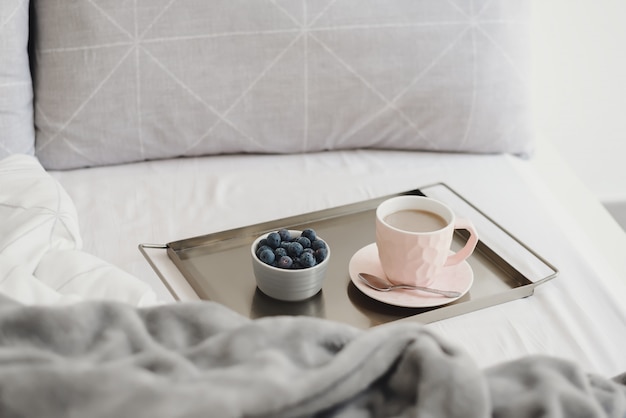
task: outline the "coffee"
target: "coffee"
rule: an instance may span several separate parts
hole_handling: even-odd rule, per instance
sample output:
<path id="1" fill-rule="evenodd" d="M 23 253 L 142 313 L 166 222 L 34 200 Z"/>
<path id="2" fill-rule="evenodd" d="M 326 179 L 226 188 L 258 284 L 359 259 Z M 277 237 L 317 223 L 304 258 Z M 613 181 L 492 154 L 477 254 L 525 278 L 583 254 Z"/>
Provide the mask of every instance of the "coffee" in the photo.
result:
<path id="1" fill-rule="evenodd" d="M 411 232 L 432 232 L 442 229 L 447 226 L 448 222 L 444 218 L 437 214 L 426 210 L 408 209 L 410 210 L 402 210 L 389 214 L 383 219 L 386 223 L 398 229 Z"/>
<path id="2" fill-rule="evenodd" d="M 426 197 L 410 195 L 402 195 L 389 198 L 378 205 L 376 212 L 376 243 L 379 261 L 385 276 L 395 283 L 428 286 L 436 280 L 447 267 L 457 265 L 467 259 L 472 253 L 478 241 L 478 236 L 471 221 L 456 217 L 452 209 L 442 202 Z M 451 249 L 455 229 L 467 230 L 471 234 L 464 246 L 454 254 Z"/>

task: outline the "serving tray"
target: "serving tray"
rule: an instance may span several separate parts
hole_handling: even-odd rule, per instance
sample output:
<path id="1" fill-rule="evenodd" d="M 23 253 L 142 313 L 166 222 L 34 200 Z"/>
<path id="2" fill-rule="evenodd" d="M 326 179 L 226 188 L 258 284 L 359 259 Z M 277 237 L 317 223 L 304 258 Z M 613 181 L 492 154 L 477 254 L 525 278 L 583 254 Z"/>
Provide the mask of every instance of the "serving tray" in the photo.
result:
<path id="1" fill-rule="evenodd" d="M 474 273 L 474 280 L 471 288 L 463 297 L 445 305 L 427 308 L 416 308 L 392 306 L 366 296 L 351 281 L 348 270 L 349 261 L 358 250 L 375 241 L 375 210 L 379 203 L 396 194 L 352 204 L 172 242 L 165 245 L 167 254 L 200 298 L 219 302 L 248 317 L 255 318 L 273 315 L 308 315 L 340 321 L 364 328 L 402 319 L 414 320 L 423 323 L 436 321 L 532 295 L 535 287 L 557 276 L 559 270 L 496 223 L 459 194 L 442 182 L 401 193 L 432 197 L 447 203 L 459 216 L 471 219 L 479 232 L 480 240 L 472 256 L 467 260 Z M 283 302 L 267 296 L 256 287 L 250 259 L 250 245 L 258 235 L 281 228 L 298 229 L 312 228 L 330 244 L 332 255 L 322 290 L 310 299 L 298 302 Z M 457 231 L 453 248 L 460 248 L 466 239 L 465 231 Z"/>

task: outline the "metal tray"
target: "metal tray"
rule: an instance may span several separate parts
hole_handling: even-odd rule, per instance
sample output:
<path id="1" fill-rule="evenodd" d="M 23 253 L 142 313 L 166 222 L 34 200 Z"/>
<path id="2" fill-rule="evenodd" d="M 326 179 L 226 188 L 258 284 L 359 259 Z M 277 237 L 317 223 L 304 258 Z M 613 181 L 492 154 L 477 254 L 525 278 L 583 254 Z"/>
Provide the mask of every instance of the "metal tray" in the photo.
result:
<path id="1" fill-rule="evenodd" d="M 470 291 L 461 298 L 443 306 L 428 308 L 407 308 L 392 306 L 372 299 L 362 293 L 350 280 L 348 266 L 351 257 L 361 248 L 375 241 L 374 231 L 375 209 L 378 204 L 392 195 L 357 203 L 173 242 L 164 245 L 168 255 L 200 298 L 219 302 L 244 315 L 253 318 L 275 315 L 308 315 L 340 321 L 364 328 L 406 318 L 424 323 L 440 320 L 531 295 L 536 286 L 559 275 L 557 269 L 501 227 L 448 186 L 440 183 L 401 193 L 424 195 L 446 202 L 458 215 L 471 219 L 479 231 L 480 241 L 475 251 L 468 261 L 474 273 L 474 282 Z M 323 289 L 310 299 L 299 302 L 282 302 L 265 295 L 256 286 L 250 259 L 249 247 L 257 235 L 284 227 L 294 229 L 314 228 L 332 247 L 332 255 Z M 460 247 L 467 238 L 460 232 L 455 235 L 455 247 Z"/>

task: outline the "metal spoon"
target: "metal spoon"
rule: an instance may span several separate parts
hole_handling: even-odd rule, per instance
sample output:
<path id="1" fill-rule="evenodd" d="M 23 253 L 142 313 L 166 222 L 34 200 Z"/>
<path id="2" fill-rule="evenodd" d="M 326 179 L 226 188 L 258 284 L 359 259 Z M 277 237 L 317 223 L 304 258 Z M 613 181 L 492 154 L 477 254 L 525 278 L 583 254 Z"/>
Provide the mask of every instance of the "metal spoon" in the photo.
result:
<path id="1" fill-rule="evenodd" d="M 383 278 L 367 273 L 358 273 L 358 277 L 368 286 L 376 290 L 385 292 L 397 289 L 409 289 L 416 290 L 438 294 L 450 298 L 457 298 L 461 296 L 461 293 L 456 291 L 449 291 L 419 286 L 407 285 L 395 285 Z"/>

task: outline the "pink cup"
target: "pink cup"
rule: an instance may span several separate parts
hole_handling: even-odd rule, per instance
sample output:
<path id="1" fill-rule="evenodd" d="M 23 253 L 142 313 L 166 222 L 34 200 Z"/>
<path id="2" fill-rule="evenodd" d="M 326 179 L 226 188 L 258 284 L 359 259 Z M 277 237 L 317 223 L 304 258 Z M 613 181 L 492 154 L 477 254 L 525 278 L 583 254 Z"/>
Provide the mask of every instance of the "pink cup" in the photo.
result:
<path id="1" fill-rule="evenodd" d="M 456 217 L 452 210 L 441 202 L 434 199 L 420 196 L 397 196 L 380 203 L 376 211 L 376 241 L 381 265 L 387 277 L 392 283 L 425 286 L 432 284 L 444 267 L 459 264 L 470 256 L 474 250 L 478 241 L 478 235 L 471 221 Z M 424 223 L 425 230 L 420 230 L 421 220 L 405 217 L 403 222 L 398 222 L 398 213 L 402 211 L 421 211 L 438 221 L 429 227 Z M 463 248 L 456 253 L 450 254 L 455 229 L 466 229 L 471 235 Z"/>

